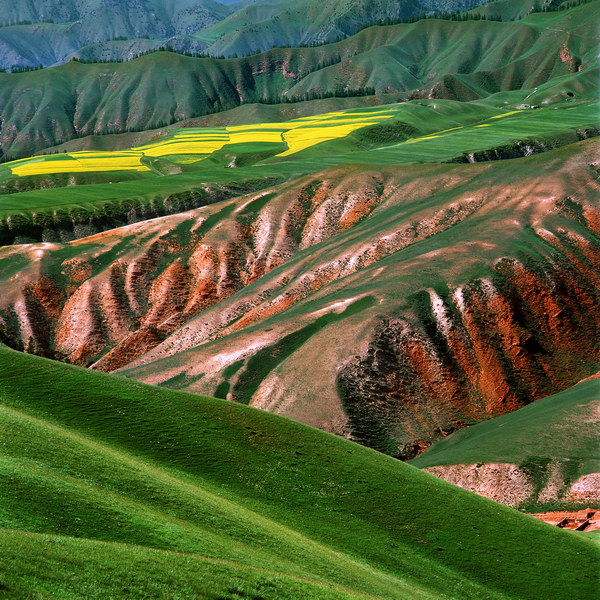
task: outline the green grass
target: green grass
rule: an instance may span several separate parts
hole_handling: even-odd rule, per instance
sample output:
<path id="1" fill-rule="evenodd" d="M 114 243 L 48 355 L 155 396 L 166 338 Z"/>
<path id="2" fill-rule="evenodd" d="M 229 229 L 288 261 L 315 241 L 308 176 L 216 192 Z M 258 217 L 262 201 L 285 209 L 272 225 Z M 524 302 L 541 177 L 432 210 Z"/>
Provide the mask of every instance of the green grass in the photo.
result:
<path id="1" fill-rule="evenodd" d="M 591 100 L 575 102 L 566 101 L 536 110 L 522 110 L 515 112 L 498 102 L 467 103 L 427 100 L 357 110 L 367 115 L 384 109 L 395 116 L 376 125 L 358 130 L 345 137 L 320 143 L 287 157 L 276 157 L 286 147 L 282 144 L 247 143 L 227 145 L 203 160 L 187 164 L 187 157 L 165 157 L 153 163 L 154 171 L 145 173 L 143 178 L 132 180 L 129 172 L 110 172 L 113 183 L 106 183 L 107 173 L 98 173 L 100 183 L 93 183 L 94 173 L 86 173 L 88 185 L 64 186 L 66 174 L 44 176 L 44 188 L 49 180 L 56 182 L 57 187 L 25 191 L 0 195 L 0 211 L 2 243 L 7 244 L 41 239 L 54 241 L 87 235 L 74 233 L 58 234 L 61 229 L 68 231 L 74 222 L 90 223 L 97 231 L 139 220 L 185 210 L 336 166 L 346 164 L 389 165 L 511 158 L 531 151 L 538 152 L 578 141 L 578 130 L 594 135 L 598 102 Z M 20 177 L 12 175 L 10 164 L 0 166 L 0 183 L 6 190 L 19 188 L 23 181 L 32 180 L 32 186 L 40 176 Z M 174 134 L 190 130 L 176 129 L 163 138 L 167 143 Z M 62 155 L 46 157 L 48 161 L 60 160 Z M 182 172 L 172 174 L 172 166 Z M 229 168 L 233 162 L 239 168 Z"/>
<path id="2" fill-rule="evenodd" d="M 3 556 L 3 564 L 1 568 L 0 598 L 17 598 L 21 600 L 57 599 L 72 600 L 93 600 L 147 598 L 178 600 L 200 599 L 205 600 L 366 600 L 373 597 L 337 586 L 243 565 L 232 561 L 209 559 L 198 555 L 168 552 L 136 546 L 4 530 L 0 530 L 0 550 Z M 28 561 L 25 557 L 37 557 Z"/>
<path id="3" fill-rule="evenodd" d="M 502 506 L 457 489 L 398 461 L 309 427 L 238 404 L 153 387 L 11 351 L 0 347 L 1 459 L 0 547 L 4 556 L 0 567 L 1 598 L 186 598 L 196 594 L 201 598 L 371 598 L 416 600 L 420 598 L 592 598 L 596 573 L 580 568 L 597 560 L 597 548 L 591 541 L 552 528 Z"/>
<path id="4" fill-rule="evenodd" d="M 539 400 L 515 412 L 483 422 L 455 433 L 437 442 L 412 461 L 412 465 L 422 468 L 437 465 L 468 464 L 494 462 L 521 464 L 533 457 L 540 459 L 568 458 L 579 463 L 575 477 L 600 470 L 600 445 L 594 425 L 594 411 L 600 398 L 600 379 L 595 379 L 583 382 L 555 395 Z"/>

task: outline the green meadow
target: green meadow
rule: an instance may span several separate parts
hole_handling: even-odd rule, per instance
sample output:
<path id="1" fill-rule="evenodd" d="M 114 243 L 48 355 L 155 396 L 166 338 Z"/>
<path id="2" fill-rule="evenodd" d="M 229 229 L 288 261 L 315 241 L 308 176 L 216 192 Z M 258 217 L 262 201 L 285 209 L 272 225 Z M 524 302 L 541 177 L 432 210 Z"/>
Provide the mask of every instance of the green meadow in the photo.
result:
<path id="1" fill-rule="evenodd" d="M 477 598 L 592 598 L 597 588 L 596 573 L 579 569 L 579 565 L 597 560 L 598 549 L 589 539 L 558 530 L 505 507 L 460 490 L 397 460 L 312 428 L 243 405 L 150 386 L 1 348 L 0 353 L 0 419 L 4 431 L 1 462 L 0 545 L 3 557 L 0 567 L 0 597 L 7 598 L 267 598 L 378 598 L 382 599 Z"/>
<path id="2" fill-rule="evenodd" d="M 331 167 L 347 164 L 376 165 L 403 165 L 446 162 L 474 162 L 515 157 L 559 147 L 596 134 L 598 102 L 589 100 L 567 101 L 535 109 L 518 109 L 500 102 L 417 101 L 369 109 L 351 110 L 349 120 L 377 119 L 378 114 L 387 115 L 377 122 L 347 133 L 326 133 L 331 126 L 317 116 L 307 135 L 316 137 L 313 144 L 309 139 L 297 152 L 281 156 L 288 147 L 285 142 L 263 141 L 268 124 L 249 126 L 244 139 L 255 137 L 258 141 L 226 144 L 209 153 L 199 141 L 199 154 L 193 155 L 194 145 L 189 145 L 190 154 L 164 155 L 183 136 L 210 137 L 214 129 L 175 129 L 165 137 L 151 141 L 151 148 L 159 148 L 161 156 L 140 158 L 147 171 L 93 171 L 93 160 L 87 172 L 28 175 L 14 175 L 47 164 L 73 163 L 69 156 L 58 154 L 0 165 L 0 184 L 6 192 L 0 196 L 0 216 L 5 243 L 44 238 L 41 229 L 56 228 L 63 222 L 87 222 L 93 218 L 101 230 L 146 218 L 177 212 L 257 190 Z M 112 160 L 110 152 L 100 152 L 99 156 L 117 164 L 123 155 L 120 150 Z M 320 141 L 327 135 L 338 136 L 334 139 Z M 343 111 L 338 118 L 345 121 Z"/>

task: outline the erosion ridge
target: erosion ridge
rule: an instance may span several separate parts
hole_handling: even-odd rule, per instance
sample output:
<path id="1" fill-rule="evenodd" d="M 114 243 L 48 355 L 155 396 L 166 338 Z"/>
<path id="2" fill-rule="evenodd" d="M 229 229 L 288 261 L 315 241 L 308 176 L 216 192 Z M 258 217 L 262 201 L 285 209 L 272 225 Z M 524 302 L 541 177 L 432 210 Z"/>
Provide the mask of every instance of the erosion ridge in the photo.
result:
<path id="1" fill-rule="evenodd" d="M 370 168 L 342 167 L 238 199 L 96 235 L 67 244 L 35 244 L 3 248 L 0 252 L 4 291 L 0 310 L 3 338 L 10 345 L 105 371 L 120 369 L 123 375 L 151 383 L 219 395 L 276 412 L 345 436 L 398 457 L 411 458 L 437 438 L 478 421 L 501 415 L 562 389 L 593 372 L 599 354 L 593 337 L 599 326 L 593 308 L 598 299 L 597 259 L 599 216 L 591 200 L 598 189 L 596 169 L 598 141 L 589 140 L 536 156 L 493 163 Z M 303 375 L 308 368 L 314 375 L 309 382 Z M 19 264 L 18 276 L 9 266 Z"/>

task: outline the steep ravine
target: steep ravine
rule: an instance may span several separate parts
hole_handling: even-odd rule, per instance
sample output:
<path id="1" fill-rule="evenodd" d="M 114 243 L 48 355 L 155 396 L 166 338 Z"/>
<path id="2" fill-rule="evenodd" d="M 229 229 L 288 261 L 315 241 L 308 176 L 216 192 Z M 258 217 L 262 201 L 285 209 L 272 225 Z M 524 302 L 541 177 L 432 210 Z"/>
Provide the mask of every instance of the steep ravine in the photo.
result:
<path id="1" fill-rule="evenodd" d="M 598 319 L 594 307 L 598 304 L 600 279 L 593 271 L 578 268 L 576 258 L 572 262 L 564 257 L 560 260 L 532 260 L 527 266 L 517 259 L 505 258 L 498 260 L 491 275 L 448 290 L 441 297 L 433 288 L 416 293 L 412 298 L 413 316 L 384 318 L 375 330 L 366 353 L 347 362 L 341 370 L 338 381 L 355 440 L 408 460 L 438 437 L 489 417 L 512 411 L 567 384 L 572 373 L 578 373 L 591 357 L 598 356 Z M 416 440 L 396 451 L 398 438 Z M 596 261 L 593 267 L 597 273 L 600 262 Z"/>

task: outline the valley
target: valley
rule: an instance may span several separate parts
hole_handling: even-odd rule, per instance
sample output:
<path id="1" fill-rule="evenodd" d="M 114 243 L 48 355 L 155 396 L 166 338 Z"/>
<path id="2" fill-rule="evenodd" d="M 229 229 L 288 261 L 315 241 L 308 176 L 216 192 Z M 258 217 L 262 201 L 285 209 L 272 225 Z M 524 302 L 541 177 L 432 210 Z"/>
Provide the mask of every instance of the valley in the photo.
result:
<path id="1" fill-rule="evenodd" d="M 253 404 L 357 440 L 393 455 L 409 458 L 440 435 L 505 412 L 555 392 L 595 372 L 598 356 L 593 342 L 597 325 L 592 308 L 598 300 L 596 174 L 590 163 L 597 155 L 598 141 L 591 139 L 526 158 L 491 162 L 369 167 L 337 167 L 262 191 L 179 214 L 139 223 L 68 243 L 26 244 L 0 249 L 5 291 L 0 309 L 5 340 L 11 345 L 106 371 L 124 370 L 122 374 L 146 381 Z M 295 385 L 318 355 L 320 375 L 304 392 Z"/>
<path id="2" fill-rule="evenodd" d="M 598 52 L 600 0 L 299 0 L 65 0 L 0 2 L 0 220 L 0 600 L 581 600 L 596 598 L 600 589 L 600 411 L 600 113 Z"/>

